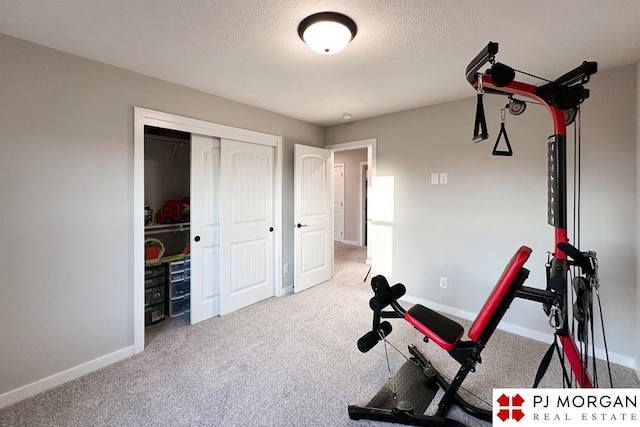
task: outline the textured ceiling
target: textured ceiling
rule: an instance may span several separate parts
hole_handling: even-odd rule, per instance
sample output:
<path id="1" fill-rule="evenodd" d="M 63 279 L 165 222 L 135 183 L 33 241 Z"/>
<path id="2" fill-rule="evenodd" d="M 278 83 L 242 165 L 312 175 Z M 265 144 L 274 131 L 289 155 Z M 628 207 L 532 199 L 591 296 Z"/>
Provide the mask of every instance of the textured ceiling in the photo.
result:
<path id="1" fill-rule="evenodd" d="M 0 32 L 16 37 L 324 126 L 343 122 L 342 112 L 350 112 L 355 120 L 473 96 L 464 76 L 465 66 L 490 40 L 500 42 L 498 60 L 519 69 L 553 79 L 586 60 L 598 60 L 601 69 L 637 62 L 640 58 L 640 0 L 362 0 L 358 1 L 284 0 L 1 0 L 0 5 Z M 349 15 L 358 25 L 358 35 L 343 52 L 332 56 L 315 55 L 297 36 L 297 23 L 312 13 L 332 10 Z"/>

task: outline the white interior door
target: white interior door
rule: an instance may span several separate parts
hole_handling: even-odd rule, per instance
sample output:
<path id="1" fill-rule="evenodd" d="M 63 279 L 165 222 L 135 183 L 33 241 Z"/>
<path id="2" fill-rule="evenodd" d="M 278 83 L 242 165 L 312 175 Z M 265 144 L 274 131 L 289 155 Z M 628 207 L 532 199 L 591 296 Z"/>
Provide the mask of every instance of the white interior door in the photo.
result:
<path id="1" fill-rule="evenodd" d="M 222 236 L 222 256 L 221 311 L 223 315 L 275 295 L 274 282 L 274 223 L 273 219 L 274 167 L 274 147 L 231 140 L 221 139 L 221 182 L 222 228 L 224 232 Z"/>
<path id="2" fill-rule="evenodd" d="M 335 164 L 333 168 L 333 203 L 334 225 L 334 241 L 344 242 L 344 164 Z"/>
<path id="3" fill-rule="evenodd" d="M 220 141 L 209 136 L 191 134 L 191 195 L 190 218 L 191 278 L 191 308 L 190 323 L 194 324 L 220 314 L 220 200 L 219 187 L 220 161 Z"/>
<path id="4" fill-rule="evenodd" d="M 332 187 L 333 151 L 296 144 L 294 148 L 294 219 L 295 275 L 294 292 L 299 292 L 326 281 L 331 278 L 333 266 L 332 197 Z"/>

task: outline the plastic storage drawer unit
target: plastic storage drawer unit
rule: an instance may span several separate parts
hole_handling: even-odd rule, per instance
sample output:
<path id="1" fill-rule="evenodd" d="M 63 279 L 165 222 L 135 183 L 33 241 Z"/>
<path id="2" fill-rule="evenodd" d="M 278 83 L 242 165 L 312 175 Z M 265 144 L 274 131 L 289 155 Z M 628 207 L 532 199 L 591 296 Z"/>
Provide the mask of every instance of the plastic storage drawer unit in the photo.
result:
<path id="1" fill-rule="evenodd" d="M 164 305 L 165 304 L 161 303 L 156 305 L 145 308 L 145 326 L 154 324 L 164 320 Z"/>

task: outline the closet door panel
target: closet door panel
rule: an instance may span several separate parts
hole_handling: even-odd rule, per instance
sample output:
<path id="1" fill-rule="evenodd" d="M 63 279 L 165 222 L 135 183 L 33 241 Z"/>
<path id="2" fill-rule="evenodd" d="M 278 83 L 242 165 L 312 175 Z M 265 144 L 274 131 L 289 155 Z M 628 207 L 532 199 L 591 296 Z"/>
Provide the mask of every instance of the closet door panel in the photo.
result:
<path id="1" fill-rule="evenodd" d="M 221 139 L 221 183 L 222 225 L 224 232 L 222 238 L 222 267 L 221 314 L 226 314 L 274 295 L 274 232 L 273 209 L 274 163 L 275 151 L 274 147 L 231 140 Z"/>
<path id="2" fill-rule="evenodd" d="M 221 276 L 220 257 L 221 226 L 220 221 L 220 141 L 212 137 L 192 134 L 191 145 L 192 149 L 191 170 L 191 244 L 191 311 L 190 322 L 194 324 L 220 314 L 220 280 Z"/>

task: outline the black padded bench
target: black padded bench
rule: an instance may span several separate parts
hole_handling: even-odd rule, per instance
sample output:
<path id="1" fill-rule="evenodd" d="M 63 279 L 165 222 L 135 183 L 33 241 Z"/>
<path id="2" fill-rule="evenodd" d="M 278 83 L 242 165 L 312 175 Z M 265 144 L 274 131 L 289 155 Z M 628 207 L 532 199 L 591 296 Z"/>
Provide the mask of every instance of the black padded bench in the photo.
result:
<path id="1" fill-rule="evenodd" d="M 531 249 L 523 245 L 514 255 L 502 274 L 478 315 L 468 334 L 471 341 L 477 342 L 483 338 L 488 327 L 492 326 L 491 330 L 486 332 L 490 336 L 509 306 L 517 291 L 523 284 L 529 272 L 522 267 L 529 257 Z M 428 338 L 445 350 L 452 352 L 461 341 L 464 331 L 462 325 L 434 311 L 417 303 L 405 313 L 405 319 Z M 483 341 L 487 343 L 488 335 Z"/>
<path id="2" fill-rule="evenodd" d="M 397 301 L 407 291 L 402 283 L 390 286 L 383 276 L 373 276 L 371 283 L 375 295 L 369 302 L 374 314 L 373 329 L 358 340 L 358 348 L 363 352 L 367 352 L 392 332 L 391 325 L 381 318 L 403 318 L 429 339 L 445 350 L 461 365 L 451 384 L 439 373 L 415 346 L 408 346 L 412 357 L 366 406 L 349 405 L 350 419 L 367 419 L 421 426 L 463 426 L 458 422 L 446 417 L 454 402 L 464 411 L 482 420 L 491 421 L 491 411 L 477 407 L 465 401 L 457 392 L 469 372 L 473 372 L 477 363 L 481 361 L 480 354 L 528 276 L 529 272 L 524 266 L 531 253 L 531 248 L 522 245 L 510 260 L 472 325 L 467 334 L 469 340 L 463 340 L 464 328 L 457 322 L 433 310 L 418 304 L 405 311 Z M 424 411 L 435 396 L 439 388 L 444 391 L 434 415 L 424 415 Z M 394 384 L 403 385 L 398 394 L 406 399 L 399 402 L 393 389 Z M 383 311 L 386 306 L 392 306 L 393 312 Z"/>

